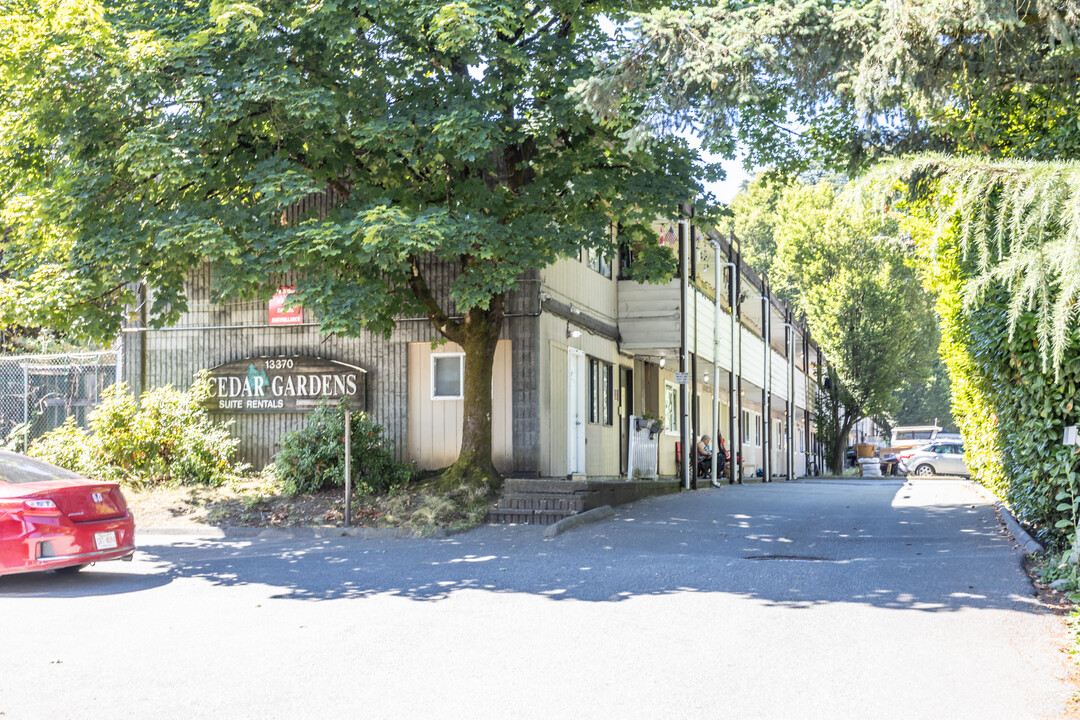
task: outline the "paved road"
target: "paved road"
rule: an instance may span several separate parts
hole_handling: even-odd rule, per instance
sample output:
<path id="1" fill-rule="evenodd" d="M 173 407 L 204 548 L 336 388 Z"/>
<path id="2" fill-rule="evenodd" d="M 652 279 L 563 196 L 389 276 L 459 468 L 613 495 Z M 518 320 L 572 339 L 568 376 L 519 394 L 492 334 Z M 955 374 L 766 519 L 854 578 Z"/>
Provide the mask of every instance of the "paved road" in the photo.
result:
<path id="1" fill-rule="evenodd" d="M 539 527 L 491 526 L 443 541 L 336 538 L 209 539 L 145 535 L 135 562 L 102 564 L 71 578 L 48 574 L 0 578 L 0 720 L 82 718 L 671 718 L 1017 718 L 1056 718 L 1070 695 L 1061 621 L 1040 608 L 1019 566 L 1020 554 L 1002 532 L 992 506 L 963 481 L 846 480 L 727 487 L 656 498 L 620 508 L 613 519 L 545 540 Z"/>

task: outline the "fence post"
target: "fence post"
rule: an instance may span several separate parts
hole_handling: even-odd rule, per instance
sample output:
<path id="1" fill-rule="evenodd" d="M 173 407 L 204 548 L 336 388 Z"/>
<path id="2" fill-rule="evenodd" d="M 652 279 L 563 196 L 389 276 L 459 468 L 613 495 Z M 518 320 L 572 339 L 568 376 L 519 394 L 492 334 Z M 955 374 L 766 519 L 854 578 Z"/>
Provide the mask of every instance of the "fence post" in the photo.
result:
<path id="1" fill-rule="evenodd" d="M 345 499 L 344 522 L 345 527 L 349 527 L 351 523 L 351 408 L 346 407 L 345 414 L 345 435 L 344 439 L 345 451 Z"/>
<path id="2" fill-rule="evenodd" d="M 26 453 L 28 449 L 29 423 L 29 360 L 27 357 L 23 362 L 24 396 L 24 408 L 23 420 L 24 424 L 23 445 L 23 452 Z"/>

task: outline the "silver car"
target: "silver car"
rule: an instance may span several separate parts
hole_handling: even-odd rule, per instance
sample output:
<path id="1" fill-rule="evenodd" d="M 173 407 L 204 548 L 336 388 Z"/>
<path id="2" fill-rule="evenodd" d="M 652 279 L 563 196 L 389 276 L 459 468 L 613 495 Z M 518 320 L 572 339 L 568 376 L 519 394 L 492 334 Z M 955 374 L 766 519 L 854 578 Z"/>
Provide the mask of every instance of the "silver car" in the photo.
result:
<path id="1" fill-rule="evenodd" d="M 903 451 L 899 454 L 900 470 L 906 473 L 925 476 L 932 475 L 957 475 L 968 476 L 969 472 L 965 462 L 964 447 L 961 442 L 951 441 L 938 441 L 922 447 Z"/>

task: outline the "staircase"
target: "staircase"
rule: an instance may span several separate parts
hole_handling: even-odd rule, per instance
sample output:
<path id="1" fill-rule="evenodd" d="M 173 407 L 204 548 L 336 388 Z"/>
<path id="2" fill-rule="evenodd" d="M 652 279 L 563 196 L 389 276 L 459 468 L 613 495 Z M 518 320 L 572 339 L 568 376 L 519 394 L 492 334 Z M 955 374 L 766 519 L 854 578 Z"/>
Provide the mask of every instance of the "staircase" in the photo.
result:
<path id="1" fill-rule="evenodd" d="M 505 480 L 499 500 L 495 507 L 489 511 L 488 522 L 493 523 L 539 524 L 548 525 L 575 514 L 606 505 L 615 506 L 654 495 L 678 492 L 679 486 L 678 481 L 627 481 L 619 479 L 577 480 L 545 479 L 510 479 Z"/>

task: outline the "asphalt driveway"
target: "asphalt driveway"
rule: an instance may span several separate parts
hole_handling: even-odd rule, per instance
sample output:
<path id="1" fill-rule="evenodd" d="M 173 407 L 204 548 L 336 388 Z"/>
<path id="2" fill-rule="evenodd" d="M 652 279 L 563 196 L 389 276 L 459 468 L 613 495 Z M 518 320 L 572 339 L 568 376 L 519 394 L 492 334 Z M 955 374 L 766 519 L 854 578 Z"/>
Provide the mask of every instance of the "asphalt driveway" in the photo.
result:
<path id="1" fill-rule="evenodd" d="M 1062 621 L 1039 605 L 1020 566 L 1021 553 L 1001 527 L 991 503 L 964 481 L 888 479 L 796 482 L 727 487 L 659 497 L 616 509 L 614 518 L 546 540 L 540 527 L 490 526 L 443 540 L 286 537 L 212 538 L 143 535 L 135 562 L 98 565 L 73 578 L 48 574 L 0 578 L 0 622 L 8 650 L 0 654 L 0 718 L 284 718 L 345 716 L 471 718 L 1057 718 L 1072 692 Z"/>

